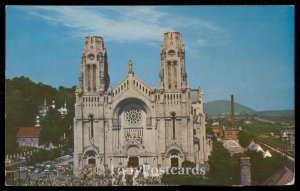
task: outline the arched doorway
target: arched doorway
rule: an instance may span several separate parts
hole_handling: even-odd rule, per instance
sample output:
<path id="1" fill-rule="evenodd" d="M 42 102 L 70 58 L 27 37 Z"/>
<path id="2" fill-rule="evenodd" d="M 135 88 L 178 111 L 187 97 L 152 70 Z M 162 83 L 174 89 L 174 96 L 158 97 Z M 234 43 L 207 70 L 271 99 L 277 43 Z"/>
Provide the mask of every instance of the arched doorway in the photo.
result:
<path id="1" fill-rule="evenodd" d="M 127 166 L 130 167 L 138 167 L 139 165 L 139 156 L 138 158 L 139 149 L 137 147 L 133 146 L 131 146 L 127 151 L 128 158 L 128 162 Z"/>
<path id="2" fill-rule="evenodd" d="M 96 165 L 96 157 L 97 153 L 95 151 L 91 150 L 87 151 L 84 155 L 84 157 L 86 160 L 85 164 L 92 165 Z"/>
<path id="3" fill-rule="evenodd" d="M 128 160 L 128 165 L 126 166 L 130 167 L 134 167 L 132 168 L 137 167 L 139 166 L 139 160 L 137 156 L 130 156 Z"/>
<path id="4" fill-rule="evenodd" d="M 171 167 L 179 167 L 179 160 L 177 155 L 173 155 L 172 157 L 171 155 Z"/>
<path id="5" fill-rule="evenodd" d="M 96 163 L 96 159 L 94 157 L 90 157 L 89 159 L 88 157 L 88 164 L 91 165 L 95 165 Z"/>
<path id="6" fill-rule="evenodd" d="M 177 168 L 181 166 L 179 163 L 181 162 L 179 158 L 180 156 L 180 151 L 176 149 L 170 149 L 172 150 L 168 151 L 168 155 L 170 158 L 170 163 L 169 163 L 171 167 L 177 167 Z"/>

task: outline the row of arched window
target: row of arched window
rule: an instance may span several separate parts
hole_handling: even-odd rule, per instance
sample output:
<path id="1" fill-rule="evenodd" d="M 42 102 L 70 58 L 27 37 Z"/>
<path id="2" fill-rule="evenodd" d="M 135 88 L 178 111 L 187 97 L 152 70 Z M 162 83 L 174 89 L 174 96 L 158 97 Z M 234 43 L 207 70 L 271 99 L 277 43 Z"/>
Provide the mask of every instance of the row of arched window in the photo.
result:
<path id="1" fill-rule="evenodd" d="M 144 93 L 149 96 L 150 96 L 150 92 L 149 88 L 146 87 L 137 81 L 135 80 L 133 80 L 134 87 L 141 90 Z M 113 97 L 117 95 L 121 92 L 126 89 L 128 89 L 128 86 L 129 82 L 127 79 L 125 82 L 120 85 L 119 86 L 117 89 L 112 92 L 112 95 Z"/>
<path id="2" fill-rule="evenodd" d="M 99 102 L 100 101 L 100 97 L 96 96 L 84 96 L 86 97 L 82 97 L 82 101 L 86 103 L 93 102 Z M 107 101 L 108 101 L 108 97 L 107 96 L 103 96 L 104 102 Z"/>
<path id="3" fill-rule="evenodd" d="M 117 95 L 122 91 L 128 88 L 129 81 L 127 79 L 123 84 L 119 85 L 119 86 L 112 94 L 113 97 Z"/>
<path id="4" fill-rule="evenodd" d="M 99 97 L 97 96 L 86 96 L 88 97 L 83 97 L 83 102 L 99 102 Z"/>
<path id="5" fill-rule="evenodd" d="M 150 90 L 147 89 L 149 88 L 144 87 L 142 84 L 137 81 L 133 80 L 133 83 L 135 87 L 139 89 L 143 92 L 149 96 L 150 96 Z"/>

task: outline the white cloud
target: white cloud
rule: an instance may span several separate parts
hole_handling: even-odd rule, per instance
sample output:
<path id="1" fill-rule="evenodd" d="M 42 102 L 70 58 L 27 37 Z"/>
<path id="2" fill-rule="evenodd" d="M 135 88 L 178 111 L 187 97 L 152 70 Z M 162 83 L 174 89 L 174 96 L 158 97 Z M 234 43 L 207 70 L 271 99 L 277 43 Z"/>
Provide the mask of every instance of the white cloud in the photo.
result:
<path id="1" fill-rule="evenodd" d="M 180 16 L 159 10 L 155 7 L 145 6 L 137 6 L 139 7 L 131 6 L 113 7 L 109 6 L 95 7 L 69 6 L 37 6 L 31 7 L 25 6 L 27 7 L 20 7 L 21 9 L 26 11 L 34 17 L 40 18 L 52 24 L 56 24 L 64 26 L 75 30 L 71 30 L 71 36 L 76 37 L 80 36 L 99 35 L 103 36 L 107 41 L 118 41 L 120 42 L 136 40 L 141 41 L 160 41 L 164 32 L 173 31 L 180 29 L 205 29 L 211 31 L 217 31 L 222 30 L 210 22 L 192 18 L 187 18 L 183 16 Z M 203 45 L 204 42 L 197 41 L 197 44 Z"/>

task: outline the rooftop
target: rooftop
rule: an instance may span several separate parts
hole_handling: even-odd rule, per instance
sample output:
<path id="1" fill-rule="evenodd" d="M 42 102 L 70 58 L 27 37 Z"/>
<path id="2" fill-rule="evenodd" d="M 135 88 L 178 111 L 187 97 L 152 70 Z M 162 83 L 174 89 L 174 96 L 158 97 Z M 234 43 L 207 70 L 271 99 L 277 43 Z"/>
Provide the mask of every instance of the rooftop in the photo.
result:
<path id="1" fill-rule="evenodd" d="M 294 177 L 294 173 L 289 169 L 285 166 L 278 171 L 267 179 L 263 184 L 264 185 L 286 185 L 293 181 Z"/>
<path id="2" fill-rule="evenodd" d="M 40 128 L 32 127 L 21 127 L 18 132 L 16 137 L 39 137 L 40 135 L 41 130 Z"/>

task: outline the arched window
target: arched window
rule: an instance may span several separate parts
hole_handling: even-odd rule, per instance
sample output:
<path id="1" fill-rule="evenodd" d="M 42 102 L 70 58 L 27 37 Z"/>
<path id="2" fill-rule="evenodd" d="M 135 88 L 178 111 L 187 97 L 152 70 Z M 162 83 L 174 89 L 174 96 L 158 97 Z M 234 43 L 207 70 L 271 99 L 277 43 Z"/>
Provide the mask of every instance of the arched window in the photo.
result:
<path id="1" fill-rule="evenodd" d="M 173 123 L 172 127 L 173 125 L 173 138 L 175 138 L 175 133 L 176 135 L 175 130 L 175 126 L 176 120 L 175 122 L 176 118 L 176 113 L 175 112 L 171 112 L 171 118 Z"/>
<path id="2" fill-rule="evenodd" d="M 97 56 L 97 61 L 101 61 L 101 55 L 100 52 Z"/>

